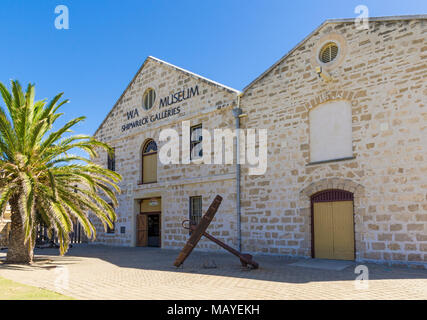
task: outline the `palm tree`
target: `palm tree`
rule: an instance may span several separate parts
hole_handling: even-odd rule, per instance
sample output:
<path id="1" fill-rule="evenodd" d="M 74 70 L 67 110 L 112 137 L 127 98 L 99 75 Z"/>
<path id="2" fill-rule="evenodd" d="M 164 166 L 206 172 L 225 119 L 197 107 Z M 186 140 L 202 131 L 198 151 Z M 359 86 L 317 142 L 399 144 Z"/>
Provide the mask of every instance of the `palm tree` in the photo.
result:
<path id="1" fill-rule="evenodd" d="M 89 239 L 96 236 L 95 228 L 89 217 L 89 211 L 102 221 L 105 230 L 107 224 L 111 227 L 116 218 L 114 210 L 109 203 L 117 206 L 116 192 L 121 192 L 116 184 L 121 179 L 120 175 L 92 162 L 89 157 L 73 155 L 69 152 L 80 149 L 91 157 L 96 157 L 98 148 L 113 152 L 108 145 L 86 135 L 68 135 L 70 128 L 82 121 L 85 117 L 79 117 L 68 122 L 55 132 L 52 127 L 56 120 L 63 114 L 56 111 L 69 100 L 60 101 L 63 93 L 57 95 L 49 102 L 43 101 L 34 101 L 35 93 L 35 86 L 29 83 L 25 95 L 18 81 L 11 81 L 11 93 L 0 81 L 0 89 L 7 111 L 0 105 L 0 216 L 4 214 L 7 204 L 11 206 L 11 231 L 6 263 L 32 263 L 37 224 L 41 222 L 48 227 L 50 236 L 54 230 L 59 242 L 61 255 L 65 254 L 68 249 L 70 239 L 69 235 L 73 228 L 73 224 L 78 220 Z"/>

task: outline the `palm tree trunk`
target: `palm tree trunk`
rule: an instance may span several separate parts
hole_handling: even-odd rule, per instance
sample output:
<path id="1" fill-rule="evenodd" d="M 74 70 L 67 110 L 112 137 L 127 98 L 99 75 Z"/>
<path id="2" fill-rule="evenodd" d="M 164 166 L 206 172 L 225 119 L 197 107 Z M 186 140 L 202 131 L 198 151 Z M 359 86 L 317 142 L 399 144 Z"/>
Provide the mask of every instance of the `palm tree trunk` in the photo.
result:
<path id="1" fill-rule="evenodd" d="M 30 246 L 29 241 L 25 242 L 25 234 L 21 215 L 19 211 L 18 198 L 15 196 L 10 199 L 11 215 L 11 226 L 10 235 L 7 254 L 6 263 L 32 264 L 33 260 L 33 256 L 34 246 Z"/>

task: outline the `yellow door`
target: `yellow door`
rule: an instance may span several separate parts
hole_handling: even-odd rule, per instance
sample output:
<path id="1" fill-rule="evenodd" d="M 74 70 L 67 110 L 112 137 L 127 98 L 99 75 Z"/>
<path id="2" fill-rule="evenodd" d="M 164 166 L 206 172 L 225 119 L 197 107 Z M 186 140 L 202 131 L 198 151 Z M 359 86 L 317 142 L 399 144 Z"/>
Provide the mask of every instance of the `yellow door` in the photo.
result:
<path id="1" fill-rule="evenodd" d="M 333 235 L 331 231 L 333 223 L 332 218 L 332 203 L 328 202 L 319 202 L 314 204 L 314 237 L 315 254 L 316 258 L 329 259 L 333 259 Z"/>
<path id="2" fill-rule="evenodd" d="M 314 211 L 314 217 L 313 221 L 314 225 L 314 244 L 315 258 L 346 260 L 354 260 L 354 232 L 353 209 L 353 201 L 337 201 L 335 202 L 320 202 L 314 203 L 313 209 Z"/>
<path id="3" fill-rule="evenodd" d="M 334 228 L 333 232 L 334 238 L 334 259 L 350 260 L 354 260 L 354 230 L 353 207 L 353 201 L 338 201 L 332 203 L 333 221 Z"/>

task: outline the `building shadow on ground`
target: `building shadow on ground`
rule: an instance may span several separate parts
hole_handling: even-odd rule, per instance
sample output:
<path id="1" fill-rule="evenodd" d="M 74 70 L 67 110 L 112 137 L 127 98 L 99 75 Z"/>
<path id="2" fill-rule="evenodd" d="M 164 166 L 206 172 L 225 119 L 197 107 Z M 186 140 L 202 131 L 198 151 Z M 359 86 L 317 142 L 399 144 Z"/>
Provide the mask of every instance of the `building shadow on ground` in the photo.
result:
<path id="1" fill-rule="evenodd" d="M 267 255 L 254 255 L 254 260 L 258 262 L 260 266 L 258 270 L 252 270 L 242 267 L 238 258 L 227 252 L 213 252 L 193 251 L 181 267 L 176 268 L 173 264 L 180 250 L 140 247 L 118 247 L 99 245 L 77 245 L 70 249 L 65 256 L 61 257 L 57 249 L 35 249 L 36 259 L 35 263 L 32 267 L 6 264 L 0 265 L 0 269 L 29 270 L 33 268 L 52 268 L 81 263 L 87 258 L 95 258 L 122 268 L 127 268 L 143 270 L 153 270 L 176 273 L 186 273 L 215 276 L 235 277 L 248 279 L 295 283 L 319 282 L 328 281 L 354 281 L 359 273 L 355 273 L 355 268 L 362 264 L 368 267 L 370 280 L 417 279 L 427 279 L 427 270 L 415 269 L 404 266 L 388 266 L 383 264 L 363 263 L 350 262 L 343 270 L 331 270 L 308 267 L 292 266 L 294 262 L 309 261 L 309 259 Z M 6 255 L 1 255 L 0 260 L 4 259 Z"/>

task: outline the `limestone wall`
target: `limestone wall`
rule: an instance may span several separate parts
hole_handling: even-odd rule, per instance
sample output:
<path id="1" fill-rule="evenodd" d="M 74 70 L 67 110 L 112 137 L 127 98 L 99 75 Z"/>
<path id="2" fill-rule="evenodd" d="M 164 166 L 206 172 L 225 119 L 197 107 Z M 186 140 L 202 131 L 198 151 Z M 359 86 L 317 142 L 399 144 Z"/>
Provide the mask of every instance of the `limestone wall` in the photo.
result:
<path id="1" fill-rule="evenodd" d="M 311 256 L 311 214 L 309 197 L 316 191 L 333 188 L 348 190 L 355 193 L 356 256 L 358 260 L 379 260 L 411 262 L 422 264 L 427 262 L 427 142 L 426 138 L 427 64 L 426 19 L 397 21 L 370 21 L 370 30 L 357 30 L 353 23 L 331 23 L 325 25 L 247 89 L 242 98 L 242 107 L 249 116 L 242 121 L 245 128 L 268 128 L 268 170 L 264 176 L 246 176 L 247 167 L 243 168 L 242 198 L 244 250 L 258 252 Z M 352 105 L 352 123 L 353 159 L 311 165 L 309 157 L 310 148 L 308 115 L 310 110 L 326 101 L 345 100 Z M 319 65 L 316 56 L 320 45 L 329 39 L 339 41 L 341 54 L 333 68 L 324 68 L 334 80 L 328 83 L 317 76 L 314 68 Z"/>
<path id="2" fill-rule="evenodd" d="M 202 123 L 203 128 L 211 131 L 220 128 L 234 128 L 234 120 L 231 109 L 235 103 L 236 92 L 191 75 L 149 58 L 124 94 L 113 109 L 95 136 L 115 147 L 116 159 L 116 170 L 124 177 L 120 185 L 122 193 L 119 197 L 119 206 L 116 210 L 118 217 L 115 234 L 106 234 L 101 224 L 97 223 L 97 242 L 120 245 L 133 246 L 136 240 L 136 216 L 139 212 L 138 199 L 154 197 L 162 197 L 161 231 L 162 247 L 181 247 L 188 237 L 188 231 L 182 228 L 181 222 L 189 218 L 189 196 L 203 195 L 203 211 L 207 209 L 216 194 L 223 196 L 224 200 L 218 213 L 210 228 L 214 234 L 229 244 L 235 243 L 235 197 L 234 166 L 226 165 L 162 164 L 158 162 L 157 183 L 141 184 L 142 174 L 142 149 L 146 139 L 154 139 L 160 149 L 166 142 L 159 142 L 159 135 L 162 129 L 175 129 L 182 139 L 182 121 L 188 121 L 191 126 Z M 200 94 L 170 107 L 180 107 L 180 113 L 142 126 L 122 131 L 122 125 L 129 122 L 127 112 L 136 108 L 139 113 L 139 118 L 153 115 L 165 109 L 159 107 L 159 99 L 185 88 L 193 88 L 197 85 Z M 142 96 L 148 87 L 154 88 L 157 96 L 154 108 L 146 112 L 142 107 Z M 107 153 L 101 152 L 95 162 L 107 166 Z M 214 248 L 213 244 L 203 241 L 198 248 L 205 249 Z M 121 227 L 125 227 L 125 233 L 120 233 Z"/>
<path id="3" fill-rule="evenodd" d="M 242 165 L 242 235 L 244 251 L 309 257 L 312 253 L 310 196 L 324 189 L 340 189 L 353 192 L 354 199 L 356 260 L 366 260 L 414 263 L 420 265 L 427 265 L 427 174 L 426 157 L 427 151 L 426 132 L 427 62 L 426 19 L 370 21 L 370 30 L 357 30 L 353 22 L 327 22 L 244 90 L 240 105 L 248 116 L 241 120 L 243 129 L 268 128 L 268 171 L 262 176 L 248 175 L 248 166 Z M 136 225 L 135 217 L 139 210 L 138 198 L 162 197 L 162 248 L 180 248 L 189 235 L 181 226 L 181 221 L 189 218 L 189 196 L 202 195 L 204 212 L 217 193 L 225 198 L 209 231 L 231 245 L 236 245 L 236 233 L 234 165 L 158 165 L 158 182 L 150 185 L 141 185 L 141 148 L 147 139 L 152 138 L 162 147 L 158 137 L 162 129 L 173 128 L 180 132 L 182 121 L 190 121 L 191 126 L 202 123 L 204 129 L 235 128 L 231 109 L 235 106 L 237 92 L 223 87 L 149 58 L 102 124 L 95 136 L 116 148 L 116 171 L 123 175 L 115 235 L 104 234 L 101 224 L 97 224 L 98 242 L 130 246 L 135 245 Z M 310 159 L 310 135 L 309 112 L 318 106 L 333 101 L 343 101 L 351 105 L 352 148 L 353 156 L 340 161 L 312 163 Z M 160 98 L 197 85 L 200 94 L 179 104 L 180 112 L 164 119 L 126 130 L 122 130 L 124 124 L 129 123 L 129 111 L 138 109 L 138 117 L 150 116 L 162 110 L 157 106 L 148 112 L 141 109 L 142 95 L 147 87 L 153 87 Z M 319 77 L 315 69 L 319 66 L 318 53 L 322 45 L 332 40 L 339 44 L 339 55 L 333 63 L 321 66 L 333 79 L 329 82 Z M 199 249 L 219 249 L 207 241 L 201 241 Z M 101 152 L 96 161 L 106 167 L 107 155 Z M 120 233 L 121 227 L 125 227 L 125 233 Z"/>

